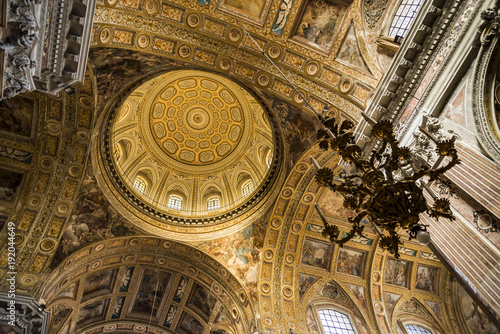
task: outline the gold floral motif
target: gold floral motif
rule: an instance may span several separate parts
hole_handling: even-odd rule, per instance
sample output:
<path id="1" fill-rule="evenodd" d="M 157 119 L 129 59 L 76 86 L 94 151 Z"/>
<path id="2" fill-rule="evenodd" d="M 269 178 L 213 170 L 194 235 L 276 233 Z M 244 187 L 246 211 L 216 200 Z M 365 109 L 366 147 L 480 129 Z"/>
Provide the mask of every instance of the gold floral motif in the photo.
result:
<path id="1" fill-rule="evenodd" d="M 272 88 L 273 88 L 273 90 L 287 97 L 289 97 L 291 93 L 292 89 L 293 88 L 289 86 L 278 80 L 276 80 Z"/>
<path id="2" fill-rule="evenodd" d="M 224 33 L 224 25 L 221 24 L 217 22 L 210 20 L 205 20 L 205 22 L 203 28 L 205 30 L 216 35 L 222 36 Z"/>
<path id="3" fill-rule="evenodd" d="M 138 9 L 140 4 L 140 0 L 119 0 L 119 6 L 127 7 L 135 9 Z"/>
<path id="4" fill-rule="evenodd" d="M 43 267 L 48 258 L 49 257 L 45 256 L 37 255 L 30 268 L 30 271 L 35 272 L 39 272 Z"/>
<path id="5" fill-rule="evenodd" d="M 238 64 L 235 69 L 234 71 L 235 73 L 252 80 L 254 75 L 255 71 L 251 69 L 240 64 Z"/>
<path id="6" fill-rule="evenodd" d="M 195 60 L 206 63 L 212 65 L 214 65 L 216 57 L 216 55 L 206 52 L 199 50 L 198 49 L 194 58 Z"/>
<path id="7" fill-rule="evenodd" d="M 158 50 L 164 51 L 170 53 L 172 53 L 174 47 L 174 43 L 170 41 L 162 39 L 156 38 L 155 37 L 154 42 L 153 49 Z"/>
<path id="8" fill-rule="evenodd" d="M 184 11 L 178 8 L 166 5 L 167 4 L 163 4 L 163 9 L 161 15 L 162 16 L 170 19 L 176 21 L 180 22 L 182 18 Z"/>
<path id="9" fill-rule="evenodd" d="M 305 61 L 305 58 L 301 57 L 289 52 L 287 52 L 284 57 L 283 61 L 288 64 L 295 67 L 300 68 L 302 67 Z"/>
<path id="10" fill-rule="evenodd" d="M 114 33 L 113 42 L 115 43 L 128 44 L 132 44 L 132 41 L 133 33 L 128 31 L 119 30 L 115 30 Z"/>

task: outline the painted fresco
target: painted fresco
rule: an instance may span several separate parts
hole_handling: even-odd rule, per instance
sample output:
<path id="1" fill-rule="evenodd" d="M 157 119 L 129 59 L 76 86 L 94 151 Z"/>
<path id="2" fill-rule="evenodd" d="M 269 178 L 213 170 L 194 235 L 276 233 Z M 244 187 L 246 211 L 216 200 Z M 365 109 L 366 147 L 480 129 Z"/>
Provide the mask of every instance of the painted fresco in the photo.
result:
<path id="1" fill-rule="evenodd" d="M 22 183 L 24 174 L 15 172 L 8 170 L 0 168 L 0 202 L 10 203 L 14 203 L 16 199 L 17 195 L 20 190 Z"/>
<path id="2" fill-rule="evenodd" d="M 309 288 L 311 286 L 318 280 L 318 277 L 312 276 L 305 274 L 299 273 L 299 296 L 301 299 L 304 294 Z"/>
<path id="3" fill-rule="evenodd" d="M 288 15 L 291 9 L 294 2 L 294 0 L 282 0 L 279 9 L 272 27 L 272 31 L 280 36 L 286 23 L 288 18 Z"/>
<path id="4" fill-rule="evenodd" d="M 124 303 L 126 297 L 124 296 L 120 296 L 116 298 L 116 303 L 115 303 L 111 317 L 111 319 L 119 319 L 121 314 Z"/>
<path id="5" fill-rule="evenodd" d="M 112 270 L 95 273 L 91 274 L 85 278 L 84 290 L 82 297 L 82 301 L 86 301 L 96 294 L 100 294 L 111 293 L 115 278 L 116 274 L 116 269 Z"/>
<path id="6" fill-rule="evenodd" d="M 189 301 L 189 305 L 195 309 L 201 311 L 201 314 L 207 321 L 214 308 L 217 300 L 214 296 L 203 287 L 197 284 L 196 284 L 193 290 L 191 297 Z"/>
<path id="7" fill-rule="evenodd" d="M 4 131 L 15 134 L 27 137 L 31 136 L 33 116 L 35 108 L 35 100 L 19 95 L 9 99 L 0 100 L 0 131 Z"/>
<path id="8" fill-rule="evenodd" d="M 386 312 L 390 317 L 392 320 L 392 312 L 395 306 L 398 301 L 402 296 L 402 295 L 391 293 L 385 293 L 385 298 Z"/>
<path id="9" fill-rule="evenodd" d="M 262 92 L 271 105 L 272 111 L 278 116 L 281 128 L 285 136 L 285 142 L 288 144 L 290 152 L 290 157 L 293 165 L 299 160 L 304 152 L 317 143 L 317 135 L 318 125 L 317 118 L 310 111 L 306 112 L 297 107 L 292 105 L 277 97 Z"/>
<path id="10" fill-rule="evenodd" d="M 367 304 L 366 303 L 365 292 L 365 288 L 362 286 L 354 285 L 350 284 L 346 284 L 354 295 L 356 299 L 363 308 L 366 309 Z"/>
<path id="11" fill-rule="evenodd" d="M 163 324 L 164 327 L 170 328 L 172 324 L 178 309 L 178 306 L 171 304 L 173 305 L 170 305 L 167 315 Z"/>
<path id="12" fill-rule="evenodd" d="M 60 305 L 55 306 L 50 312 L 52 316 L 49 334 L 54 334 L 59 332 L 59 330 L 63 325 L 68 317 L 71 313 L 72 309 L 68 306 L 63 304 L 58 304 Z"/>
<path id="13" fill-rule="evenodd" d="M 68 256 L 77 250 L 87 245 L 100 240 L 116 237 L 132 235 L 136 234 L 135 227 L 123 218 L 110 204 L 104 197 L 93 174 L 92 167 L 89 160 L 86 170 L 85 176 L 82 182 L 79 194 L 74 208 L 63 232 L 61 240 L 51 265 L 52 269 L 58 265 Z"/>
<path id="14" fill-rule="evenodd" d="M 407 287 L 408 278 L 407 277 L 410 271 L 410 263 L 406 261 L 391 259 L 393 258 L 388 258 L 386 263 L 385 270 L 385 274 L 384 279 L 385 283 L 392 284 L 403 287 Z"/>
<path id="15" fill-rule="evenodd" d="M 77 326 L 80 325 L 89 323 L 95 321 L 101 320 L 104 318 L 109 300 L 110 299 L 100 300 L 86 305 L 80 308 L 77 322 Z"/>
<path id="16" fill-rule="evenodd" d="M 171 276 L 171 274 L 166 272 L 149 269 L 145 269 L 139 289 L 134 301 L 132 311 L 135 312 L 145 313 L 149 315 L 152 314 L 155 316 L 162 298 L 166 292 L 167 286 Z"/>
<path id="17" fill-rule="evenodd" d="M 336 58 L 354 67 L 362 70 L 368 72 L 370 72 L 363 58 L 357 41 L 356 32 L 352 22 L 347 32 L 341 45 Z"/>
<path id="18" fill-rule="evenodd" d="M 230 6 L 257 18 L 259 18 L 260 17 L 265 6 L 267 0 L 254 0 L 250 1 L 246 0 L 226 0 L 222 3 L 226 6 Z"/>
<path id="19" fill-rule="evenodd" d="M 337 263 L 337 273 L 344 273 L 356 276 L 362 277 L 365 261 L 366 253 L 359 251 L 346 248 L 341 248 L 339 252 Z"/>
<path id="20" fill-rule="evenodd" d="M 66 289 L 61 292 L 57 295 L 57 298 L 70 298 L 74 300 L 76 296 L 76 293 L 78 284 L 76 282 L 74 283 L 73 283 Z"/>
<path id="21" fill-rule="evenodd" d="M 352 211 L 347 209 L 343 206 L 344 198 L 340 193 L 331 191 L 327 189 L 323 194 L 318 202 L 319 207 L 325 216 L 336 218 L 340 218 L 347 219 L 355 216 L 355 213 Z M 312 214 L 319 218 L 319 214 L 318 216 L 316 212 Z"/>
<path id="22" fill-rule="evenodd" d="M 231 325 L 232 322 L 228 312 L 227 311 L 224 307 L 221 307 L 219 313 L 216 318 L 215 323 L 224 323 L 227 325 Z"/>
<path id="23" fill-rule="evenodd" d="M 180 302 L 186 290 L 186 289 L 189 279 L 183 276 L 182 276 L 175 293 L 173 300 L 177 302 Z"/>
<path id="24" fill-rule="evenodd" d="M 128 267 L 125 271 L 124 275 L 121 282 L 119 289 L 119 292 L 128 292 L 128 288 L 129 288 L 132 277 L 135 267 Z"/>
<path id="25" fill-rule="evenodd" d="M 444 323 L 443 313 L 442 311 L 441 304 L 436 302 L 434 302 L 426 301 L 427 305 L 428 305 L 439 320 L 443 323 Z"/>
<path id="26" fill-rule="evenodd" d="M 416 282 L 415 288 L 418 289 L 429 292 L 437 293 L 439 278 L 439 268 L 433 268 L 420 265 L 417 267 Z"/>
<path id="27" fill-rule="evenodd" d="M 480 308 L 476 302 L 470 297 L 464 289 L 460 285 L 460 298 L 463 314 L 471 333 L 492 334 L 498 334 L 498 329 L 492 324 L 484 313 Z"/>
<path id="28" fill-rule="evenodd" d="M 308 331 L 309 334 L 320 334 L 320 332 L 317 324 L 311 307 L 308 307 L 306 313 L 306 324 Z"/>
<path id="29" fill-rule="evenodd" d="M 261 254 L 268 218 L 268 213 L 248 227 L 238 232 L 222 238 L 196 244 L 195 246 L 218 260 L 223 264 L 237 277 L 242 281 L 253 301 L 257 302 L 257 285 Z"/>
<path id="30" fill-rule="evenodd" d="M 331 243 L 323 242 L 310 239 L 306 238 L 304 241 L 301 263 L 307 265 L 317 267 L 322 269 L 329 270 L 330 266 L 333 247 Z"/>
<path id="31" fill-rule="evenodd" d="M 310 0 L 307 4 L 298 25 L 297 26 L 293 38 L 294 39 L 307 46 L 318 49 L 326 53 L 330 50 L 332 46 L 346 11 L 347 7 L 324 0 Z"/>
<path id="32" fill-rule="evenodd" d="M 185 333 L 190 334 L 198 334 L 203 332 L 204 328 L 204 326 L 194 317 L 190 314 L 185 312 L 183 316 L 182 320 L 179 326 L 179 329 L 182 329 Z"/>
<path id="33" fill-rule="evenodd" d="M 109 99 L 122 89 L 139 78 L 151 75 L 156 75 L 165 70 L 171 70 L 184 67 L 184 63 L 163 57 L 149 54 L 145 54 L 129 50 L 110 48 L 91 48 L 89 52 L 89 59 L 96 75 L 97 89 L 100 96 L 97 103 L 96 110 L 100 110 L 101 107 L 106 104 Z"/>

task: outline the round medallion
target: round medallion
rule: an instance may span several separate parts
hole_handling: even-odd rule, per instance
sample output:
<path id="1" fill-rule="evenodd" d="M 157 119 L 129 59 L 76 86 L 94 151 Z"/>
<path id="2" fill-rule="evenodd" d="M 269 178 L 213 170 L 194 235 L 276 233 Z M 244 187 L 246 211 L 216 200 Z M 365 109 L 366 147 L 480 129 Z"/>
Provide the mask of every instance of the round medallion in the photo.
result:
<path id="1" fill-rule="evenodd" d="M 53 249 L 55 245 L 55 242 L 53 240 L 49 239 L 42 241 L 42 243 L 40 245 L 40 249 L 45 252 L 47 252 Z"/>
<path id="2" fill-rule="evenodd" d="M 156 13 L 158 11 L 159 7 L 158 2 L 155 0 L 147 0 L 144 5 L 144 9 L 147 14 L 152 15 Z"/>
<path id="3" fill-rule="evenodd" d="M 312 76 L 316 74 L 317 74 L 318 70 L 319 70 L 319 66 L 317 62 L 309 62 L 306 66 L 306 72 L 307 74 Z"/>
<path id="4" fill-rule="evenodd" d="M 287 188 L 282 191 L 282 196 L 285 198 L 289 198 L 293 193 L 293 191 L 289 188 Z"/>
<path id="5" fill-rule="evenodd" d="M 273 325 L 273 321 L 272 318 L 266 316 L 265 318 L 264 316 L 264 324 L 269 327 L 271 327 Z"/>
<path id="6" fill-rule="evenodd" d="M 292 231 L 295 233 L 299 233 L 302 228 L 302 223 L 300 222 L 295 222 L 292 226 Z"/>
<path id="7" fill-rule="evenodd" d="M 181 45 L 178 50 L 179 57 L 186 58 L 190 56 L 192 51 L 190 47 L 191 46 L 185 45 Z"/>
<path id="8" fill-rule="evenodd" d="M 161 257 L 157 259 L 157 263 L 160 265 L 165 265 L 167 261 L 166 260 L 165 258 Z"/>
<path id="9" fill-rule="evenodd" d="M 60 133 L 61 127 L 60 123 L 52 120 L 50 121 L 48 121 L 46 126 L 47 130 L 50 134 L 56 135 Z"/>
<path id="10" fill-rule="evenodd" d="M 352 90 L 353 86 L 353 81 L 351 78 L 347 78 L 345 77 L 343 78 L 342 78 L 339 85 L 339 89 L 342 94 L 347 94 Z"/>
<path id="11" fill-rule="evenodd" d="M 111 29 L 108 27 L 103 27 L 100 32 L 99 37 L 100 42 L 103 44 L 105 44 L 109 42 L 111 38 Z"/>
<path id="12" fill-rule="evenodd" d="M 135 325 L 134 327 L 134 331 L 140 332 L 144 332 L 146 330 L 146 326 L 142 325 Z"/>
<path id="13" fill-rule="evenodd" d="M 270 249 L 269 249 L 264 252 L 264 258 L 269 261 L 273 259 L 274 254 L 272 250 Z"/>
<path id="14" fill-rule="evenodd" d="M 260 74 L 257 78 L 257 83 L 262 86 L 265 87 L 269 85 L 271 80 L 268 74 L 262 73 L 264 74 Z"/>
<path id="15" fill-rule="evenodd" d="M 280 219 L 276 217 L 271 220 L 271 226 L 276 229 L 281 227 L 281 221 Z"/>
<path id="16" fill-rule="evenodd" d="M 294 93 L 293 97 L 295 102 L 301 104 L 305 101 L 304 100 L 302 96 L 306 96 L 304 95 L 306 94 L 302 91 L 301 90 L 302 97 L 301 95 L 296 92 Z"/>
<path id="17" fill-rule="evenodd" d="M 295 259 L 293 254 L 292 253 L 288 253 L 285 257 L 285 261 L 289 264 L 293 264 L 293 263 Z"/>
<path id="18" fill-rule="evenodd" d="M 294 331 L 298 328 L 297 327 L 296 323 L 292 321 L 288 321 L 287 323 L 287 327 L 291 329 L 293 331 Z"/>
<path id="19" fill-rule="evenodd" d="M 221 292 L 221 288 L 219 284 L 215 282 L 212 285 L 212 291 L 216 293 L 217 294 L 219 294 Z"/>
<path id="20" fill-rule="evenodd" d="M 273 45 L 269 47 L 268 51 L 268 55 L 273 59 L 274 59 L 278 58 L 281 54 L 281 49 L 280 47 L 276 45 Z"/>
<path id="21" fill-rule="evenodd" d="M 82 168 L 78 166 L 71 166 L 68 171 L 70 176 L 75 178 L 80 176 L 82 172 Z"/>
<path id="22" fill-rule="evenodd" d="M 48 170 L 52 169 L 53 165 L 53 162 L 50 158 L 46 157 L 45 157 L 40 160 L 40 165 L 42 169 Z"/>
<path id="23" fill-rule="evenodd" d="M 76 134 L 76 136 L 77 140 L 82 141 L 87 141 L 89 139 L 89 135 L 88 131 L 84 130 L 79 130 Z"/>
<path id="24" fill-rule="evenodd" d="M 194 251 L 192 254 L 193 258 L 197 260 L 201 260 L 202 256 L 202 253 L 198 251 Z"/>
<path id="25" fill-rule="evenodd" d="M 198 271 L 194 268 L 193 267 L 189 267 L 187 270 L 187 274 L 191 276 L 195 276 L 197 272 Z"/>
<path id="26" fill-rule="evenodd" d="M 194 28 L 198 27 L 198 26 L 200 23 L 200 17 L 198 14 L 194 13 L 190 13 L 186 18 L 186 22 L 189 27 Z"/>
<path id="27" fill-rule="evenodd" d="M 141 48 L 147 48 L 149 45 L 151 41 L 151 39 L 148 35 L 142 34 L 144 35 L 140 35 L 137 39 L 137 45 Z"/>
<path id="28" fill-rule="evenodd" d="M 381 277 L 380 273 L 376 272 L 375 271 L 372 275 L 373 282 L 376 283 L 380 283 Z"/>
<path id="29" fill-rule="evenodd" d="M 242 36 L 242 32 L 239 29 L 235 28 L 231 28 L 228 32 L 228 36 L 229 40 L 233 42 L 237 42 L 241 40 Z"/>
<path id="30" fill-rule="evenodd" d="M 35 275 L 31 274 L 24 274 L 23 276 L 22 274 L 20 281 L 21 285 L 25 286 L 27 287 L 32 286 L 37 282 L 37 278 Z"/>
<path id="31" fill-rule="evenodd" d="M 209 113 L 205 110 L 201 108 L 197 107 L 188 111 L 186 117 L 187 124 L 191 127 L 191 130 L 202 130 L 206 128 L 210 123 L 211 119 Z"/>
<path id="32" fill-rule="evenodd" d="M 375 302 L 374 305 L 374 307 L 377 313 L 382 314 L 384 313 L 384 308 L 382 304 L 383 303 L 377 302 Z"/>
<path id="33" fill-rule="evenodd" d="M 311 194 L 308 194 L 304 195 L 303 199 L 304 203 L 309 203 L 313 200 L 314 196 Z"/>
<path id="34" fill-rule="evenodd" d="M 90 267 L 93 271 L 94 270 L 100 267 L 102 263 L 101 261 L 97 261 L 93 263 L 92 263 Z"/>
<path id="35" fill-rule="evenodd" d="M 219 63 L 219 66 L 222 70 L 227 71 L 231 68 L 231 63 L 230 59 L 226 58 L 222 58 Z"/>
<path id="36" fill-rule="evenodd" d="M 297 170 L 301 172 L 304 172 L 308 170 L 308 165 L 304 163 L 299 163 L 296 167 Z"/>
<path id="37" fill-rule="evenodd" d="M 219 270 L 219 274 L 224 278 L 227 278 L 229 275 L 228 271 L 224 268 L 222 266 Z"/>
<path id="38" fill-rule="evenodd" d="M 115 331 L 117 327 L 114 323 L 113 325 L 108 325 L 104 326 L 104 331 L 107 332 Z"/>
<path id="39" fill-rule="evenodd" d="M 69 204 L 65 202 L 62 202 L 57 205 L 57 212 L 60 214 L 64 214 L 68 212 L 70 207 L 69 208 Z"/>
<path id="40" fill-rule="evenodd" d="M 246 295 L 244 291 L 240 291 L 239 296 L 241 302 L 245 302 L 247 298 Z"/>
<path id="41" fill-rule="evenodd" d="M 164 243 L 162 244 L 164 248 L 168 249 L 172 247 L 172 243 L 168 241 L 164 241 L 166 242 L 162 242 Z"/>
<path id="42" fill-rule="evenodd" d="M 41 202 L 41 198 L 35 194 L 28 199 L 28 205 L 32 207 L 37 207 L 39 206 Z"/>
<path id="43" fill-rule="evenodd" d="M 261 284 L 261 291 L 265 294 L 269 294 L 271 291 L 271 287 L 269 283 L 265 282 Z"/>
<path id="44" fill-rule="evenodd" d="M 87 107 L 88 108 L 92 106 L 92 99 L 87 96 L 81 96 L 78 101 L 83 107 Z"/>
<path id="45" fill-rule="evenodd" d="M 95 247 L 95 251 L 97 252 L 102 251 L 105 247 L 105 245 L 103 244 L 99 244 Z"/>
<path id="46" fill-rule="evenodd" d="M 135 261 L 135 256 L 133 255 L 128 255 L 124 258 L 124 262 L 127 263 L 131 263 Z"/>

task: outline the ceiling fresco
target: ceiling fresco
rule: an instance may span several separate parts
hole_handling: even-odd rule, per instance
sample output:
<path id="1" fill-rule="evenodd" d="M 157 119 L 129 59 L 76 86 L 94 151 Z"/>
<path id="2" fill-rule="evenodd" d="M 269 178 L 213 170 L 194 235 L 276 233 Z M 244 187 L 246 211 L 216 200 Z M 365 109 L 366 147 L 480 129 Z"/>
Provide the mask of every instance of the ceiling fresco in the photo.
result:
<path id="1" fill-rule="evenodd" d="M 55 96 L 31 93 L 0 102 L 0 222 L 17 221 L 18 293 L 45 303 L 50 314 L 49 333 L 155 333 L 206 334 L 281 333 L 322 334 L 317 310 L 326 305 L 346 313 L 359 333 L 398 333 L 411 318 L 439 333 L 478 333 L 477 327 L 490 329 L 485 316 L 474 307 L 430 249 L 415 242 L 404 242 L 399 260 L 377 246 L 380 236 L 364 221 L 364 237 L 355 237 L 342 248 L 329 242 L 321 233 L 323 224 L 313 205 L 317 202 L 327 218 L 347 234 L 352 213 L 343 207 L 342 197 L 318 186 L 314 178 L 315 170 L 310 161 L 312 155 L 321 165 L 335 169 L 337 181 L 345 176 L 338 157 L 317 147 L 316 132 L 321 124 L 305 104 L 304 96 L 318 112 L 328 105 L 328 116 L 358 122 L 394 53 L 378 46 L 376 40 L 387 33 L 387 20 L 397 1 L 293 0 L 270 1 L 210 0 L 161 2 L 157 0 L 100 0 L 97 4 L 85 83 L 75 86 L 75 93 Z M 245 157 L 246 168 L 257 161 L 247 142 L 265 142 L 273 153 L 270 164 L 253 169 L 259 176 L 270 175 L 242 204 L 216 215 L 184 215 L 162 211 L 139 197 L 120 175 L 110 131 L 116 119 L 116 132 L 150 131 L 148 144 L 134 137 L 133 149 L 142 146 L 164 156 L 162 168 L 176 170 L 189 191 L 214 166 L 232 158 L 233 151 Z M 226 153 L 217 155 L 216 143 L 211 147 L 213 160 L 201 156 L 205 138 L 222 134 L 222 121 L 215 123 L 215 98 L 220 99 L 223 111 L 238 107 L 242 114 L 228 113 L 226 125 L 237 130 L 223 138 L 230 145 Z M 5 289 L 7 250 L 0 243 L 0 289 Z M 193 105 L 184 114 L 167 114 L 178 97 Z M 161 129 L 171 134 L 175 144 L 193 154 L 182 155 L 181 150 L 169 149 Z M 277 64 L 302 95 L 297 93 L 260 51 L 258 47 Z M 158 176 L 152 178 L 154 185 L 169 186 L 167 179 Z M 203 77 L 214 88 L 208 97 L 200 98 L 209 91 Z M 131 162 L 123 167 L 131 173 L 137 165 Z M 185 128 L 188 133 L 178 140 L 173 137 Z M 141 155 L 129 148 L 127 152 L 134 159 Z M 199 135 L 188 143 L 190 133 Z M 163 85 L 149 85 L 157 80 Z"/>

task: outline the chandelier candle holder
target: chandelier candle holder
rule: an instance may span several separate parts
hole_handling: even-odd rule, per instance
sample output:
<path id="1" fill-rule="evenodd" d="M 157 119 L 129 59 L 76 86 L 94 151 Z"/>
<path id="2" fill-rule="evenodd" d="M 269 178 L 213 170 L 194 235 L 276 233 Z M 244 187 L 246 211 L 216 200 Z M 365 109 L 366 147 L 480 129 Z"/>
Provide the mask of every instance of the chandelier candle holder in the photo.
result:
<path id="1" fill-rule="evenodd" d="M 436 219 L 442 217 L 454 220 L 449 201 L 438 197 L 428 188 L 426 181 L 433 182 L 454 166 L 460 162 L 454 145 L 455 137 L 442 141 L 432 138 L 436 144 L 436 150 L 441 162 L 446 160 L 447 164 L 441 167 L 437 164 L 431 167 L 424 165 L 417 168 L 408 147 L 400 147 L 393 132 L 392 124 L 388 121 L 375 121 L 362 112 L 363 117 L 372 128 L 371 137 L 382 142 L 380 146 L 372 151 L 368 159 L 362 159 L 362 148 L 356 144 L 352 130 L 355 124 L 347 119 L 338 124 L 335 119 L 319 117 L 325 128 L 317 131 L 320 149 L 331 150 L 336 154 L 340 154 L 344 162 L 352 166 L 352 171 L 343 182 L 334 180 L 334 171 L 327 167 L 323 167 L 311 156 L 311 161 L 317 170 L 315 178 L 318 184 L 343 195 L 344 199 L 343 206 L 355 212 L 357 216 L 347 219 L 352 225 L 351 231 L 341 237 L 339 227 L 329 224 L 317 204 L 315 206 L 324 225 L 322 234 L 333 242 L 342 246 L 356 235 L 364 236 L 362 221 L 367 220 L 380 236 L 380 247 L 387 249 L 398 259 L 399 255 L 399 246 L 403 244 L 398 233 L 399 228 L 405 229 L 409 236 L 409 240 L 415 238 L 422 243 L 430 243 L 430 236 L 427 230 L 428 225 L 420 223 L 419 214 L 426 213 Z M 424 196 L 423 189 L 429 192 L 434 201 L 432 205 L 428 204 Z"/>

